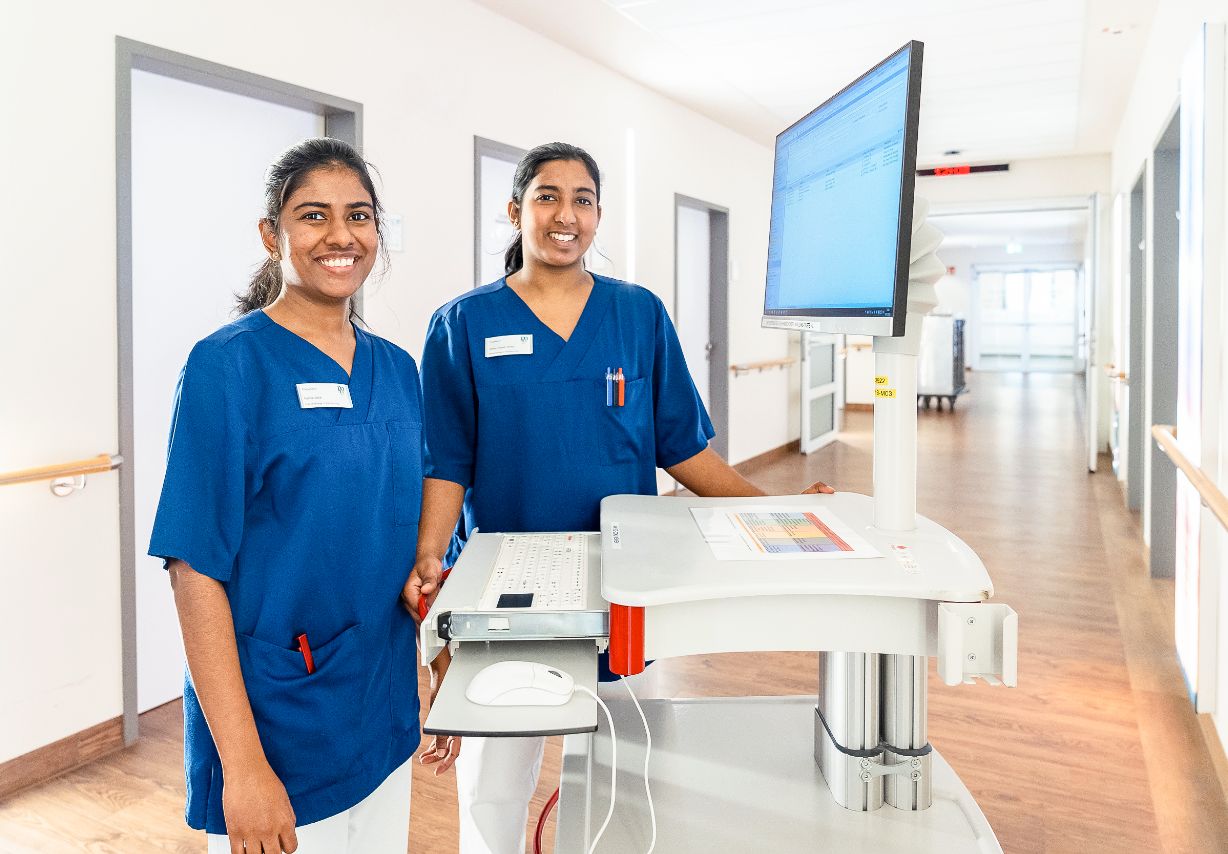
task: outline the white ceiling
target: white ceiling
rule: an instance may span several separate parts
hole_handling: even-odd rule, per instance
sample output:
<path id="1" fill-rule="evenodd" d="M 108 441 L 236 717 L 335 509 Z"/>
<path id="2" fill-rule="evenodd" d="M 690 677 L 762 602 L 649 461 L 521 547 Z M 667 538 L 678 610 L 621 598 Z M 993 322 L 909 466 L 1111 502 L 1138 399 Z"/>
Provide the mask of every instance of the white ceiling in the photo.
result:
<path id="1" fill-rule="evenodd" d="M 1025 247 L 1082 244 L 1086 237 L 1088 214 L 1087 210 L 1051 210 L 990 213 L 974 213 L 951 215 L 933 215 L 930 221 L 944 233 L 943 248 L 1005 247 L 1008 243 L 1015 242 Z"/>
<path id="2" fill-rule="evenodd" d="M 571 0 L 564 6 L 543 0 L 478 0 L 481 4 L 761 142 L 771 143 L 777 133 L 910 39 L 925 42 L 919 163 L 1007 161 L 1018 158 L 1106 152 L 1110 149 L 1158 0 L 725 0 Z M 943 156 L 948 149 L 960 149 L 960 156 Z"/>

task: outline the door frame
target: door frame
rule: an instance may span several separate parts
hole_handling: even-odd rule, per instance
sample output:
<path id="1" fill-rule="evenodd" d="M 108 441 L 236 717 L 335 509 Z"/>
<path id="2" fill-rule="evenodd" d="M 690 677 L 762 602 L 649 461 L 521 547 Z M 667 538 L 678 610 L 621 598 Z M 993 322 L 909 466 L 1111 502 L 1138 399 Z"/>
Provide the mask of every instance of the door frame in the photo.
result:
<path id="1" fill-rule="evenodd" d="M 1144 426 L 1149 432 L 1152 424 L 1175 424 L 1177 412 L 1178 328 L 1179 228 L 1176 215 L 1179 211 L 1180 164 L 1180 108 L 1177 102 L 1148 156 L 1145 224 L 1146 244 L 1145 273 L 1147 317 L 1146 342 L 1146 396 Z M 1178 473 L 1164 451 L 1149 437 L 1144 472 L 1143 522 L 1151 577 L 1175 577 Z"/>
<path id="2" fill-rule="evenodd" d="M 677 209 L 681 206 L 708 212 L 710 253 L 709 258 L 709 385 L 710 416 L 716 433 L 711 443 L 712 449 L 723 459 L 728 459 L 729 447 L 728 427 L 729 421 L 728 293 L 729 287 L 729 209 L 724 207 L 675 192 L 673 213 L 674 225 L 673 243 L 674 271 L 673 317 L 678 320 L 678 224 Z"/>
<path id="3" fill-rule="evenodd" d="M 474 145 L 474 230 L 473 234 L 474 256 L 473 288 L 487 284 L 482 278 L 482 170 L 481 161 L 484 156 L 510 163 L 514 165 L 518 164 L 527 151 L 518 147 L 474 135 L 473 139 Z"/>
<path id="4" fill-rule="evenodd" d="M 1126 293 L 1127 308 L 1125 385 L 1127 422 L 1125 460 L 1126 506 L 1131 510 L 1140 510 L 1143 504 L 1145 459 L 1151 437 L 1146 422 L 1146 348 L 1149 323 L 1146 295 L 1146 285 L 1150 235 L 1147 230 L 1146 211 L 1150 203 L 1150 189 L 1147 169 L 1145 165 L 1133 183 L 1128 198 L 1128 249 L 1126 271 L 1128 283 Z"/>
<path id="5" fill-rule="evenodd" d="M 1111 258 L 1104 230 L 1111 215 L 1111 206 L 1105 204 L 1099 193 L 1088 196 L 1056 197 L 1016 202 L 994 201 L 989 202 L 936 204 L 931 207 L 928 219 L 941 230 L 941 217 L 955 215 L 1084 210 L 1088 212 L 1089 232 L 1094 235 L 1093 246 L 1085 246 L 1082 282 L 1088 311 L 1087 336 L 1087 359 L 1085 365 L 1085 427 L 1089 447 L 1088 472 L 1095 472 L 1101 434 L 1112 433 L 1106 422 L 1112 409 L 1111 401 L 1106 407 L 1108 378 L 1101 370 L 1102 351 L 1105 341 L 1111 341 L 1104 330 L 1112 330 L 1112 321 L 1106 311 L 1112 300 Z M 979 332 L 974 328 L 966 333 L 966 347 Z M 1085 262 L 1088 257 L 1092 262 L 1090 266 Z"/>
<path id="6" fill-rule="evenodd" d="M 119 454 L 127 462 L 119 468 L 121 636 L 123 741 L 128 746 L 138 739 L 135 535 L 135 480 L 132 462 L 134 458 L 132 148 L 132 70 L 139 70 L 323 116 L 326 135 L 349 143 L 361 152 L 363 107 L 359 103 L 184 54 L 116 36 L 116 203 L 118 383 Z"/>

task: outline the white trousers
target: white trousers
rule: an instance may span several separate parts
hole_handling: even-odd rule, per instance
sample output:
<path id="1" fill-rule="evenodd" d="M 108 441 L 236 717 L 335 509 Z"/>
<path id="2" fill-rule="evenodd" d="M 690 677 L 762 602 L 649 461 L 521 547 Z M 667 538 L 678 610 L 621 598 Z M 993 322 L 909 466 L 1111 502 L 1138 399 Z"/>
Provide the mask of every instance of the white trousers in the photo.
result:
<path id="1" fill-rule="evenodd" d="M 454 768 L 456 775 L 459 812 L 459 854 L 525 854 L 526 827 L 530 817 L 535 827 L 538 816 L 528 816 L 529 804 L 537 787 L 544 751 L 545 737 L 523 737 L 491 738 L 465 737 Z M 628 680 L 638 698 L 656 696 L 655 682 L 651 668 Z M 602 696 L 627 697 L 626 688 L 616 682 L 600 683 L 598 693 Z M 605 727 L 605 718 L 599 709 L 598 720 Z"/>
<path id="2" fill-rule="evenodd" d="M 406 854 L 408 846 L 412 773 L 414 758 L 412 757 L 388 777 L 377 789 L 353 807 L 336 815 L 295 828 L 299 845 L 296 854 Z M 229 839 L 226 835 L 208 834 L 208 854 L 232 854 Z M 260 854 L 249 849 L 247 854 Z"/>
<path id="3" fill-rule="evenodd" d="M 545 737 L 517 737 L 499 738 L 465 737 L 455 765 L 459 813 L 459 854 L 524 854 L 529 803 L 537 787 L 545 744 Z"/>

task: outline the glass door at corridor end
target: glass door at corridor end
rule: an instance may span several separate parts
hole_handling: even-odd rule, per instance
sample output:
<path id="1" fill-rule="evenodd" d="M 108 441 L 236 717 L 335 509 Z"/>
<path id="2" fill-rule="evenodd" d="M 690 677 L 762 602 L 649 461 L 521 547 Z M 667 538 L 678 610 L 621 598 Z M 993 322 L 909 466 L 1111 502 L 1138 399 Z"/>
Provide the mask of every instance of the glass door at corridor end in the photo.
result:
<path id="1" fill-rule="evenodd" d="M 977 276 L 977 293 L 973 302 L 975 314 L 975 369 L 988 371 L 1079 372 L 1085 367 L 1078 349 L 1078 328 L 1081 276 L 1078 267 L 980 271 Z"/>

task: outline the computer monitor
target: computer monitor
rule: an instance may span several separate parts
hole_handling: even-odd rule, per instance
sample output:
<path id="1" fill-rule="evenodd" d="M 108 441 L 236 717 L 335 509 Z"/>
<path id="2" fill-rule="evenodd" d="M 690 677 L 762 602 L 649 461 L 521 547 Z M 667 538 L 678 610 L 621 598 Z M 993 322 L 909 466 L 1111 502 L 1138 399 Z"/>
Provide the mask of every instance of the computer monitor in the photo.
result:
<path id="1" fill-rule="evenodd" d="M 778 135 L 776 143 L 763 326 L 826 332 L 892 336 L 904 335 L 915 176 L 923 44 L 913 40 Z"/>

